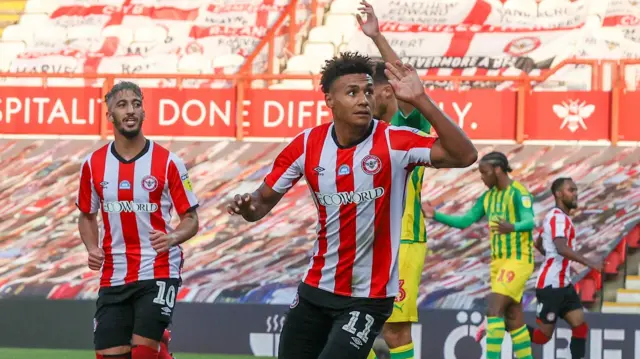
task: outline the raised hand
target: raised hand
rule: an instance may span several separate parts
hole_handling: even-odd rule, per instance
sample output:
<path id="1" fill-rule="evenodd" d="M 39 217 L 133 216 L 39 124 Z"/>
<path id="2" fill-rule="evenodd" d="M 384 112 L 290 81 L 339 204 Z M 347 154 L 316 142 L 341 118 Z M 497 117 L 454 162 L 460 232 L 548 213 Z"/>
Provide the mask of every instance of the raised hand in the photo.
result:
<path id="1" fill-rule="evenodd" d="M 257 209 L 255 207 L 252 203 L 251 195 L 247 193 L 243 195 L 235 195 L 233 201 L 231 201 L 227 207 L 228 213 L 232 215 L 241 215 L 245 218 Z"/>
<path id="2" fill-rule="evenodd" d="M 363 0 L 360 3 L 361 7 L 357 9 L 361 13 L 356 15 L 357 20 L 364 34 L 370 38 L 372 38 L 380 34 L 378 19 L 372 7 L 367 1 Z M 366 15 L 366 20 L 362 20 L 364 15 Z"/>
<path id="3" fill-rule="evenodd" d="M 425 90 L 423 84 L 418 75 L 417 71 L 409 64 L 404 64 L 400 61 L 397 61 L 393 64 L 387 62 L 385 73 L 393 89 L 397 99 L 414 105 L 421 97 L 425 96 Z"/>

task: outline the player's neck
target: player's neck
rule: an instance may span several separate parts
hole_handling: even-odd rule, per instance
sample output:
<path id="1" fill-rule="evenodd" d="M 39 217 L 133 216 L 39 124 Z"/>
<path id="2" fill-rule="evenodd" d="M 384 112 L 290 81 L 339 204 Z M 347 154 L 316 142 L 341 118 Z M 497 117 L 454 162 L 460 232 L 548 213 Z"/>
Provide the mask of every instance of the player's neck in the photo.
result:
<path id="1" fill-rule="evenodd" d="M 556 207 L 564 212 L 565 214 L 569 215 L 570 211 L 568 207 L 561 202 L 557 201 L 556 203 Z"/>
<path id="2" fill-rule="evenodd" d="M 504 190 L 510 186 L 512 182 L 512 179 L 507 176 L 499 178 L 498 177 L 497 186 L 499 190 Z"/>
<path id="3" fill-rule="evenodd" d="M 364 126 L 353 126 L 348 124 L 341 121 L 334 121 L 334 130 L 332 134 L 337 145 L 342 148 L 346 148 L 354 146 L 363 141 L 371 132 L 373 125 L 373 121 L 368 124 Z"/>
<path id="4" fill-rule="evenodd" d="M 117 154 L 121 156 L 124 160 L 129 160 L 133 158 L 139 154 L 145 148 L 147 140 L 141 133 L 133 138 L 129 139 L 125 137 L 120 135 L 116 135 L 114 140 L 114 144 Z"/>
<path id="5" fill-rule="evenodd" d="M 394 105 L 389 105 L 385 112 L 381 117 L 379 120 L 386 123 L 391 124 L 391 122 L 395 114 L 399 111 L 399 108 L 396 103 L 395 107 Z"/>

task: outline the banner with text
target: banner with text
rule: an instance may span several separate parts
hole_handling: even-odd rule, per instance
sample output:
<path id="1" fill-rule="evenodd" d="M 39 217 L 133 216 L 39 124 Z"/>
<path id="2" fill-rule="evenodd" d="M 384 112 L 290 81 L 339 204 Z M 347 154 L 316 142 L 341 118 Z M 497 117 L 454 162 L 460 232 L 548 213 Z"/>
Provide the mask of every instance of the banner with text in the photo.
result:
<path id="1" fill-rule="evenodd" d="M 464 91 L 435 90 L 427 92 L 435 103 L 474 140 L 514 140 L 516 136 L 516 121 L 518 105 L 524 105 L 525 140 L 609 140 L 611 128 L 611 95 L 607 92 L 533 92 L 527 95 L 524 103 L 518 103 L 516 91 L 477 90 Z M 60 135 L 100 135 L 101 122 L 106 120 L 102 107 L 102 88 L 38 87 L 0 87 L 0 134 Z M 232 138 L 236 136 L 237 92 L 235 88 L 207 89 L 146 88 L 144 92 L 146 117 L 144 127 L 145 134 L 152 136 L 187 136 Z M 305 129 L 331 121 L 332 117 L 321 92 L 308 90 L 284 90 L 250 89 L 245 92 L 242 107 L 243 117 L 242 132 L 248 140 L 281 140 L 291 138 Z M 640 92 L 629 92 L 619 97 L 619 136 L 621 141 L 640 141 L 640 132 L 635 129 L 634 106 L 640 99 Z M 112 124 L 107 124 L 108 133 L 112 133 Z"/>

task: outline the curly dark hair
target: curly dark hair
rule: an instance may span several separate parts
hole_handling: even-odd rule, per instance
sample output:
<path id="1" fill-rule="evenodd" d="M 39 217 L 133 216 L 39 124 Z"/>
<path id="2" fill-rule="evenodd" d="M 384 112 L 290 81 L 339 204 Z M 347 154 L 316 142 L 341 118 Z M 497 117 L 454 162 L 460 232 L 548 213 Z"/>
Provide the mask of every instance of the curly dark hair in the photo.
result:
<path id="1" fill-rule="evenodd" d="M 132 82 L 127 81 L 123 81 L 114 85 L 111 89 L 105 96 L 105 101 L 108 105 L 112 99 L 115 98 L 116 94 L 122 91 L 129 90 L 131 91 L 142 100 L 143 96 L 142 92 L 139 86 Z"/>
<path id="2" fill-rule="evenodd" d="M 371 58 L 357 52 L 343 52 L 338 56 L 326 61 L 322 70 L 322 74 L 320 83 L 323 92 L 328 93 L 331 86 L 339 77 L 350 74 L 366 74 L 373 77 L 373 64 Z"/>

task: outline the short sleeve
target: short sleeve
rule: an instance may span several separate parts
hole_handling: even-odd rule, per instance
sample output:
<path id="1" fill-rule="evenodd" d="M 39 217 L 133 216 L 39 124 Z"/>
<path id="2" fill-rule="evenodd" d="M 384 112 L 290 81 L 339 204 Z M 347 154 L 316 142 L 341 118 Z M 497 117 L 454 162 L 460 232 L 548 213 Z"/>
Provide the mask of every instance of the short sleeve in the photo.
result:
<path id="1" fill-rule="evenodd" d="M 100 199 L 93 184 L 90 160 L 90 155 L 83 163 L 81 167 L 80 178 L 80 182 L 77 196 L 76 205 L 79 209 L 81 211 L 85 213 L 97 213 L 100 207 Z"/>
<path id="2" fill-rule="evenodd" d="M 184 163 L 179 157 L 172 153 L 170 153 L 167 171 L 167 177 L 169 193 L 174 206 L 178 214 L 182 215 L 191 209 L 197 208 L 198 204 L 188 172 Z"/>
<path id="3" fill-rule="evenodd" d="M 427 134 L 429 134 L 431 130 L 431 125 L 426 119 L 418 110 L 414 108 L 406 117 L 401 111 L 398 111 L 392 119 L 391 125 L 395 126 L 404 127 L 410 127 L 414 129 L 417 129 Z"/>
<path id="4" fill-rule="evenodd" d="M 400 158 L 403 165 L 407 170 L 411 170 L 417 166 L 431 166 L 431 150 L 438 137 L 429 136 L 417 129 L 413 129 L 406 127 L 388 127 L 388 136 L 391 151 Z"/>
<path id="5" fill-rule="evenodd" d="M 264 182 L 275 191 L 279 193 L 285 193 L 296 184 L 299 179 L 303 176 L 305 140 L 306 133 L 304 132 L 295 137 L 276 157 L 269 172 L 266 176 Z"/>
<path id="6" fill-rule="evenodd" d="M 554 240 L 559 237 L 567 237 L 565 231 L 566 233 L 566 220 L 563 215 L 557 214 L 553 214 L 555 215 L 550 216 L 548 222 L 549 222 L 547 227 L 550 233 L 550 239 Z"/>

